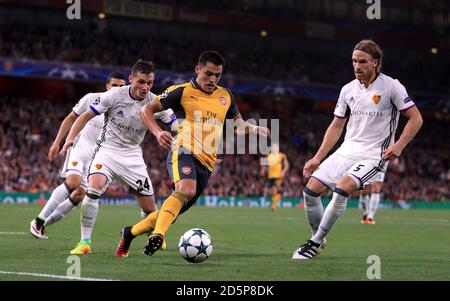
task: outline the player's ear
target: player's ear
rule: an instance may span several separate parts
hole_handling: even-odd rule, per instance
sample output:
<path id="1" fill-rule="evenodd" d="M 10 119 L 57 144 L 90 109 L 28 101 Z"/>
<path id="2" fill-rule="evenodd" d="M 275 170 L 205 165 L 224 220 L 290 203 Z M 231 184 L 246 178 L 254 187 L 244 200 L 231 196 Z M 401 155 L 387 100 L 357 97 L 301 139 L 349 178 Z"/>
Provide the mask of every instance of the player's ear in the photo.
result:
<path id="1" fill-rule="evenodd" d="M 130 74 L 128 79 L 131 85 L 133 78 L 133 74 Z"/>
<path id="2" fill-rule="evenodd" d="M 200 69 L 201 69 L 200 65 L 196 65 L 195 68 L 195 73 L 198 75 L 200 73 Z"/>
<path id="3" fill-rule="evenodd" d="M 377 59 L 374 59 L 375 67 L 376 70 L 378 68 L 379 62 L 381 60 Z"/>

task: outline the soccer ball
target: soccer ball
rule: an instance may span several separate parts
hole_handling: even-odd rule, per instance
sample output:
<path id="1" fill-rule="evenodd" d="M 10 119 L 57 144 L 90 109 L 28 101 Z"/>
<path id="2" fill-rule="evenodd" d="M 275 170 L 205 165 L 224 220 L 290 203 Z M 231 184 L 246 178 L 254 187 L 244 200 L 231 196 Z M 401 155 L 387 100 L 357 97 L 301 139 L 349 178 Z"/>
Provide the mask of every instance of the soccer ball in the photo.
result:
<path id="1" fill-rule="evenodd" d="M 193 263 L 197 263 L 202 262 L 209 258 L 212 253 L 213 248 L 211 236 L 204 230 L 199 228 L 194 228 L 185 232 L 180 238 L 178 246 L 181 256 L 188 261 Z"/>

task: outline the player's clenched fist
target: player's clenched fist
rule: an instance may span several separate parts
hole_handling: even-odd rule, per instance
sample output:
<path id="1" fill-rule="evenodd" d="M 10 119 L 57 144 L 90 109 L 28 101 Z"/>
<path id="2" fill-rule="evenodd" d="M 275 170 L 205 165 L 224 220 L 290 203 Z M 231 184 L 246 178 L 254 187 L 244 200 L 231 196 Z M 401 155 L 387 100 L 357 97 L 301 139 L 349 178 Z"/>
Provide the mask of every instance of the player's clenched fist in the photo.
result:
<path id="1" fill-rule="evenodd" d="M 48 160 L 51 162 L 55 159 L 58 154 L 60 150 L 59 148 L 59 144 L 55 143 L 54 143 L 49 150 L 48 156 Z"/>
<path id="2" fill-rule="evenodd" d="M 317 158 L 313 158 L 306 162 L 306 163 L 303 170 L 303 175 L 305 178 L 309 178 L 313 172 L 317 169 L 320 164 L 320 160 L 316 159 Z"/>
<path id="3" fill-rule="evenodd" d="M 382 158 L 383 160 L 392 161 L 399 157 L 400 156 L 402 152 L 402 148 L 395 143 L 387 148 L 384 152 Z"/>
<path id="4" fill-rule="evenodd" d="M 65 143 L 59 154 L 62 156 L 64 156 L 70 146 L 71 147 L 73 144 L 73 140 L 69 139 L 66 139 Z"/>
<path id="5" fill-rule="evenodd" d="M 172 134 L 166 131 L 162 131 L 157 134 L 157 138 L 159 145 L 165 149 L 171 148 L 170 147 L 173 139 Z"/>

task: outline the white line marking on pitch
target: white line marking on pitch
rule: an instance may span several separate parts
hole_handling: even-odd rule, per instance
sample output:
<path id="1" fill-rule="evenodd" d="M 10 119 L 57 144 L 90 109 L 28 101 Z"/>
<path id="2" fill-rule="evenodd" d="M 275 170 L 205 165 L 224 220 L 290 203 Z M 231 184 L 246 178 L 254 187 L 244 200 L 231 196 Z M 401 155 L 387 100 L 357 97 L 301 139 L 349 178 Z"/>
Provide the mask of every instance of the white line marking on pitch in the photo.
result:
<path id="1" fill-rule="evenodd" d="M 52 278 L 61 279 L 73 280 L 92 281 L 121 281 L 119 280 L 110 279 L 90 278 L 80 277 L 66 276 L 60 275 L 46 274 L 36 273 L 20 272 L 0 271 L 0 274 L 15 275 L 31 276 L 38 277 Z"/>
<path id="2" fill-rule="evenodd" d="M 22 232 L 0 232 L 0 235 L 27 235 L 30 233 Z"/>

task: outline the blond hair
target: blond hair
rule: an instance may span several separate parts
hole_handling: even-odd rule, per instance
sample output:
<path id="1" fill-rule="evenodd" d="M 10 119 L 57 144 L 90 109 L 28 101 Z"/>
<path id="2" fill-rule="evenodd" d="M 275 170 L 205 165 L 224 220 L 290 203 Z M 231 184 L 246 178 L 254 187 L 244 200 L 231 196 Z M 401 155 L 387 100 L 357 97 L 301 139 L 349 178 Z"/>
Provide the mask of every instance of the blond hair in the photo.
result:
<path id="1" fill-rule="evenodd" d="M 380 73 L 382 65 L 383 53 L 381 49 L 378 44 L 371 40 L 365 39 L 359 42 L 355 45 L 354 50 L 360 50 L 365 52 L 371 55 L 372 58 L 378 60 L 378 64 L 376 68 L 376 73 Z"/>

